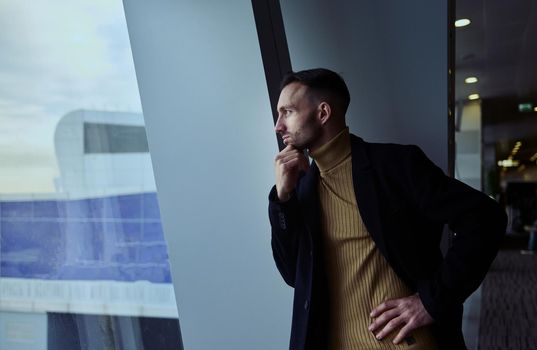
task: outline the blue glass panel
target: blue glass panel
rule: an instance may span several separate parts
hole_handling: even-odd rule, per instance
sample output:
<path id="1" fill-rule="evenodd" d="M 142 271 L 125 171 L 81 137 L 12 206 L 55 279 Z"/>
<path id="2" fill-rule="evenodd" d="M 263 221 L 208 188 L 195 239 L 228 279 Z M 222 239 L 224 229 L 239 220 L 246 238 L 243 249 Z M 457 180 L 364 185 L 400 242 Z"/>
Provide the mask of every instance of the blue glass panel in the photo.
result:
<path id="1" fill-rule="evenodd" d="M 122 242 L 142 242 L 142 224 L 139 222 L 122 222 L 117 225 L 119 225 L 118 240 Z"/>
<path id="2" fill-rule="evenodd" d="M 90 218 L 90 209 L 89 200 L 84 199 L 82 200 L 74 200 L 65 202 L 65 212 L 63 216 L 70 218 Z"/>
<path id="3" fill-rule="evenodd" d="M 81 221 L 79 222 L 65 222 L 65 244 L 67 264 L 78 264 L 82 262 L 89 263 L 93 261 L 98 261 L 103 252 L 102 241 L 102 236 L 95 234 L 94 223 Z"/>
<path id="4" fill-rule="evenodd" d="M 171 283 L 171 280 L 169 266 L 168 264 L 156 264 L 148 266 L 146 265 L 141 265 L 137 267 L 133 266 L 124 265 L 119 267 L 121 279 L 126 281 L 145 280 L 156 283 Z"/>
<path id="5" fill-rule="evenodd" d="M 1 277 L 35 278 L 36 274 L 35 267 L 42 258 L 43 252 L 43 248 L 39 246 L 40 242 L 33 239 L 32 226 L 32 222 L 6 222 L 2 222 L 2 232 L 0 244 L 1 250 L 0 256 L 1 258 Z"/>
<path id="6" fill-rule="evenodd" d="M 122 278 L 117 266 L 104 266 L 94 265 L 80 266 L 67 265 L 62 268 L 61 274 L 61 279 L 68 280 L 110 280 L 127 281 Z"/>
<path id="7" fill-rule="evenodd" d="M 93 198 L 88 200 L 88 204 L 90 212 L 90 217 L 95 218 L 106 218 L 108 219 L 121 217 L 120 216 L 116 197 L 104 197 L 102 198 Z"/>
<path id="8" fill-rule="evenodd" d="M 64 205 L 65 205 L 63 201 L 33 201 L 33 218 L 59 218 L 61 213 L 65 212 Z"/>
<path id="9" fill-rule="evenodd" d="M 31 239 L 45 251 L 55 255 L 60 254 L 63 249 L 64 245 L 64 234 L 65 230 L 63 222 L 45 221 L 33 221 L 32 224 L 32 230 Z"/>
<path id="10" fill-rule="evenodd" d="M 142 218 L 141 204 L 142 205 L 141 195 L 124 195 L 122 196 L 118 196 L 117 198 L 120 215 L 121 218 Z"/>
<path id="11" fill-rule="evenodd" d="M 13 221 L 1 220 L 1 245 L 2 253 L 5 253 L 29 249 L 37 246 L 41 243 L 32 239 L 32 221 Z M 2 261 L 6 257 L 2 254 Z"/>
<path id="12" fill-rule="evenodd" d="M 126 281 L 145 280 L 162 283 L 171 283 L 170 277 L 167 251 L 160 222 L 142 222 L 140 206 L 142 202 L 157 209 L 155 193 L 65 201 L 49 201 L 8 202 L 0 203 L 7 216 L 0 221 L 1 259 L 2 276 L 7 277 L 55 279 L 80 279 L 121 280 Z M 36 214 L 36 218 L 28 218 L 22 221 L 21 217 L 29 216 L 32 212 Z M 159 220 L 157 216 L 149 220 Z"/>
<path id="13" fill-rule="evenodd" d="M 160 219 L 160 214 L 158 202 L 157 198 L 157 194 L 154 192 L 150 193 L 146 193 L 142 194 L 143 208 L 143 217 L 147 219 Z"/>
<path id="14" fill-rule="evenodd" d="M 165 262 L 168 260 L 167 250 L 165 244 L 151 245 L 147 244 L 140 247 L 140 251 L 139 262 L 152 262 L 156 263 Z"/>
<path id="15" fill-rule="evenodd" d="M 39 278 L 54 278 L 58 275 L 58 271 L 65 262 L 65 251 L 64 230 L 63 223 L 57 222 L 34 222 L 32 228 L 33 232 L 32 235 L 34 239 L 40 247 L 38 259 L 33 267 L 32 273 Z"/>
<path id="16" fill-rule="evenodd" d="M 146 241 L 164 241 L 164 238 L 162 226 L 160 222 L 149 222 L 151 223 L 144 222 L 143 225 L 143 240 Z"/>
<path id="17" fill-rule="evenodd" d="M 1 211 L 0 213 L 3 218 L 31 218 L 33 214 L 32 201 L 26 202 L 1 202 Z"/>

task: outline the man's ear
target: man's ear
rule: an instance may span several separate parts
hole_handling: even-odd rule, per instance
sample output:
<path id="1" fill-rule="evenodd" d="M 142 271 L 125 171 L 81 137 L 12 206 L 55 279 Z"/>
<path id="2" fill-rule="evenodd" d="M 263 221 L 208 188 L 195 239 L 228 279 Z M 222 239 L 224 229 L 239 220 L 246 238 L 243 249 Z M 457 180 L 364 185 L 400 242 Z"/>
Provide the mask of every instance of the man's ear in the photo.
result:
<path id="1" fill-rule="evenodd" d="M 318 106 L 318 115 L 322 125 L 323 125 L 330 119 L 332 115 L 332 111 L 331 107 L 328 103 L 323 101 Z"/>

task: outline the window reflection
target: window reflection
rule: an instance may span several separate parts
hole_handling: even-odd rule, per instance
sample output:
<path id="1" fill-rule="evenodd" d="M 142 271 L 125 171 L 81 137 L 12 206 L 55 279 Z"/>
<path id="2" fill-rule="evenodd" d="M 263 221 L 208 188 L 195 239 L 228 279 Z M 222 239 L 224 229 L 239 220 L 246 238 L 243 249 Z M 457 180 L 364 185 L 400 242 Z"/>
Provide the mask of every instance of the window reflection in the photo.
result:
<path id="1" fill-rule="evenodd" d="M 122 349 L 181 348 L 181 342 L 177 312 L 153 175 L 121 1 L 70 2 L 66 0 L 43 4 L 26 1 L 10 2 L 0 0 L 0 49 L 12 55 L 0 57 L 0 216 L 0 349 Z"/>

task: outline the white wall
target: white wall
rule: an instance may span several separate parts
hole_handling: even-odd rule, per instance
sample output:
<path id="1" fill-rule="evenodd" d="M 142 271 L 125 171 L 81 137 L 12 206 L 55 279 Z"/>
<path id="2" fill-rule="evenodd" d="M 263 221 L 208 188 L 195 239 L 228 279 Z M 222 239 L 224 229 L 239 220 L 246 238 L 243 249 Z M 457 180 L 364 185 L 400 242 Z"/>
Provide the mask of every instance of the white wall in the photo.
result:
<path id="1" fill-rule="evenodd" d="M 447 163 L 447 3 L 443 1 L 414 0 L 410 1 L 388 0 L 378 2 L 363 0 L 356 1 L 338 0 L 331 1 L 315 0 L 282 0 L 281 5 L 293 69 L 298 70 L 319 67 L 326 67 L 341 73 L 349 85 L 352 101 L 347 116 L 351 131 L 369 141 L 418 144 L 434 162 L 446 171 Z"/>
<path id="2" fill-rule="evenodd" d="M 204 349 L 283 349 L 288 347 L 290 329 L 292 290 L 284 284 L 274 265 L 270 245 L 270 230 L 267 213 L 267 194 L 273 183 L 273 161 L 277 148 L 267 90 L 250 0 L 228 2 L 204 0 L 178 1 L 162 0 L 158 1 L 128 1 L 124 3 L 158 193 L 164 230 L 167 241 L 184 345 L 187 350 Z"/>

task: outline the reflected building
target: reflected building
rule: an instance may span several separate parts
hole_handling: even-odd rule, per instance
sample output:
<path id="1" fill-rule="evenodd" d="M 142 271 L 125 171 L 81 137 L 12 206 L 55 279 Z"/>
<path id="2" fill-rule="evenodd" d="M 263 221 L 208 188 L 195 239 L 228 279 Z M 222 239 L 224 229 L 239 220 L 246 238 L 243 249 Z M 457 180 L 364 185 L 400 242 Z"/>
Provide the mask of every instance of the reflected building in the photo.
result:
<path id="1" fill-rule="evenodd" d="M 76 110 L 67 114 L 58 122 L 55 132 L 54 141 L 56 155 L 61 175 L 56 181 L 57 192 L 68 194 L 71 198 L 82 197 L 92 197 L 111 194 L 115 195 L 150 192 L 156 191 L 144 124 L 143 115 L 138 113 L 80 110 Z"/>
<path id="2" fill-rule="evenodd" d="M 54 141 L 60 175 L 55 181 L 56 193 L 49 195 L 0 196 L 1 270 L 0 304 L 3 315 L 1 323 L 7 323 L 14 313 L 27 313 L 35 329 L 46 328 L 48 322 L 49 346 L 54 348 L 54 330 L 49 328 L 60 320 L 63 325 L 66 319 L 78 324 L 80 320 L 94 324 L 102 322 L 102 315 L 113 315 L 110 322 L 118 322 L 119 315 L 131 325 L 143 320 L 146 324 L 161 319 L 161 326 L 169 327 L 178 317 L 170 271 L 166 243 L 164 239 L 151 163 L 145 132 L 143 114 L 78 110 L 67 114 L 58 122 Z M 170 338 L 174 342 L 180 337 L 177 323 L 175 337 Z"/>

